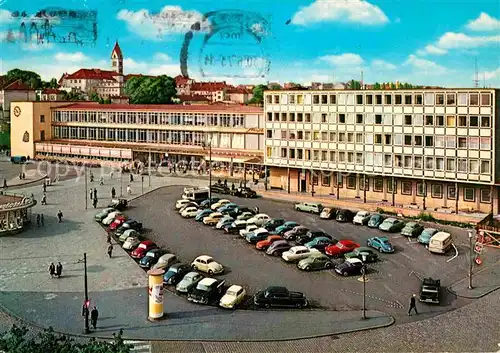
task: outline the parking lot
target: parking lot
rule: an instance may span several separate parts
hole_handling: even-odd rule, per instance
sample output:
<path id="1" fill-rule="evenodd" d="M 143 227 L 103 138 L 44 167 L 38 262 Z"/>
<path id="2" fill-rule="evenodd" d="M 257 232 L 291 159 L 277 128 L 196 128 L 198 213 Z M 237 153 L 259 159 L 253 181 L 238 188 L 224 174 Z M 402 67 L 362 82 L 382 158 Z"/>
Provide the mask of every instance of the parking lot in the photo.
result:
<path id="1" fill-rule="evenodd" d="M 183 187 L 165 187 L 132 201 L 126 214 L 142 222 L 148 230 L 146 237 L 175 253 L 183 262 L 190 263 L 197 255 L 205 254 L 213 256 L 215 260 L 223 264 L 226 270 L 220 277 L 224 278 L 231 284 L 243 285 L 250 295 L 270 285 L 282 285 L 292 290 L 304 292 L 313 305 L 336 310 L 360 309 L 362 305 L 362 296 L 363 284 L 358 280 L 359 276 L 341 277 L 332 270 L 309 272 L 302 272 L 293 264 L 287 264 L 279 257 L 273 257 L 257 250 L 238 235 L 230 235 L 190 219 L 183 219 L 174 208 L 175 202 L 181 197 Z M 394 254 L 381 254 L 380 261 L 369 265 L 366 284 L 367 304 L 368 308 L 387 312 L 400 318 L 399 322 L 404 322 L 409 298 L 412 293 L 418 293 L 420 283 L 419 276 L 431 277 L 440 279 L 442 286 L 448 286 L 467 275 L 467 263 L 465 250 L 458 245 L 458 256 L 448 262 L 455 252 L 442 256 L 431 254 L 422 245 L 396 234 L 387 235 L 395 248 Z M 364 246 L 368 238 L 379 235 L 386 235 L 379 231 L 365 227 L 339 223 L 332 220 L 322 220 L 316 215 L 301 213 L 294 210 L 292 204 L 264 199 L 242 199 L 217 195 L 223 198 L 227 198 L 238 204 L 250 207 L 258 206 L 261 212 L 269 215 L 295 221 L 313 230 L 322 230 L 338 240 L 351 239 Z M 440 306 L 418 305 L 419 313 L 428 313 L 424 317 L 450 310 L 466 303 L 462 299 L 458 300 L 444 289 Z"/>

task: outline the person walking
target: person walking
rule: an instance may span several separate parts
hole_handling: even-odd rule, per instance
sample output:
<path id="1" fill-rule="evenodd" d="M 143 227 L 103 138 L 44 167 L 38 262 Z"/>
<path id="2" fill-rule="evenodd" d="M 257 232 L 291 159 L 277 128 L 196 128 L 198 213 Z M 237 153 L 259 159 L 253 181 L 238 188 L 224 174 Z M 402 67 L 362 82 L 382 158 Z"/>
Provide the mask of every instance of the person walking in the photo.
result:
<path id="1" fill-rule="evenodd" d="M 36 219 L 37 227 L 41 226 L 40 225 L 40 214 L 37 214 Z"/>
<path id="2" fill-rule="evenodd" d="M 44 224 L 44 216 L 42 213 L 40 218 L 41 222 L 41 225 L 43 228 Z"/>
<path id="3" fill-rule="evenodd" d="M 130 182 L 133 182 L 134 181 L 132 173 L 130 173 Z"/>
<path id="4" fill-rule="evenodd" d="M 102 175 L 100 178 L 100 184 L 101 186 L 104 185 L 104 179 Z"/>
<path id="5" fill-rule="evenodd" d="M 47 205 L 46 196 L 45 192 L 42 196 L 41 203 L 43 205 Z"/>
<path id="6" fill-rule="evenodd" d="M 107 238 L 107 243 L 110 244 L 111 244 L 111 234 L 108 233 Z"/>
<path id="7" fill-rule="evenodd" d="M 130 196 L 131 192 L 131 188 L 129 184 L 127 187 L 127 192 Z"/>
<path id="8" fill-rule="evenodd" d="M 91 324 L 94 330 L 95 330 L 97 326 L 98 314 L 99 316 L 97 308 L 94 306 L 90 314 L 91 320 Z"/>
<path id="9" fill-rule="evenodd" d="M 49 273 L 51 276 L 53 278 L 56 272 L 55 266 L 54 263 L 51 263 L 48 270 L 49 270 Z"/>
<path id="10" fill-rule="evenodd" d="M 24 171 L 22 174 L 22 179 L 25 180 L 26 178 Z"/>
<path id="11" fill-rule="evenodd" d="M 94 199 L 93 198 L 93 191 L 91 188 L 89 194 L 90 200 Z"/>
<path id="12" fill-rule="evenodd" d="M 110 243 L 107 248 L 107 253 L 110 259 L 112 257 L 113 245 Z"/>
<path id="13" fill-rule="evenodd" d="M 111 192 L 112 199 L 114 199 L 116 195 L 116 191 L 114 187 L 112 187 Z"/>
<path id="14" fill-rule="evenodd" d="M 416 306 L 416 294 L 413 294 L 411 298 L 410 299 L 410 304 L 408 312 L 408 316 L 411 316 L 411 311 L 413 308 L 415 312 L 418 316 L 418 314 Z"/>
<path id="15" fill-rule="evenodd" d="M 45 181 L 43 183 L 43 191 L 45 194 L 47 186 L 47 185 Z"/>
<path id="16" fill-rule="evenodd" d="M 97 208 L 98 199 L 96 198 L 93 199 L 93 204 L 94 208 Z"/>
<path id="17" fill-rule="evenodd" d="M 59 279 L 61 276 L 63 267 L 61 263 L 59 261 L 56 267 L 56 275 Z"/>
<path id="18" fill-rule="evenodd" d="M 97 199 L 97 188 L 94 188 L 93 193 L 94 193 L 93 197 L 95 198 L 93 199 Z"/>
<path id="19" fill-rule="evenodd" d="M 59 210 L 57 214 L 58 220 L 60 224 L 62 221 L 63 214 L 61 210 Z"/>

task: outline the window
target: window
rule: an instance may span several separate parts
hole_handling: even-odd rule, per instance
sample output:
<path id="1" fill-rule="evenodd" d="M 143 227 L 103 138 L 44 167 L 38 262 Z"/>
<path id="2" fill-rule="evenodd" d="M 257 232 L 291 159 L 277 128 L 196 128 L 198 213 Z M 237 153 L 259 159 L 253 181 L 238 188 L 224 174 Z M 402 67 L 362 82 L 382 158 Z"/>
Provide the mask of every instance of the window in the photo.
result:
<path id="1" fill-rule="evenodd" d="M 392 135 L 390 134 L 385 134 L 385 144 L 387 145 L 391 145 L 392 139 Z"/>
<path id="2" fill-rule="evenodd" d="M 305 160 L 311 160 L 311 151 L 308 149 L 306 149 L 305 152 Z"/>
<path id="3" fill-rule="evenodd" d="M 289 103 L 291 104 L 295 104 L 295 95 L 291 95 L 287 96 L 289 97 Z"/>
<path id="4" fill-rule="evenodd" d="M 370 104 L 369 105 L 373 104 L 373 96 L 371 95 L 366 95 L 366 104 Z"/>
<path id="5" fill-rule="evenodd" d="M 40 123 L 44 123 L 45 121 L 45 116 L 44 115 L 40 115 Z"/>
<path id="6" fill-rule="evenodd" d="M 467 147 L 467 138 L 465 137 L 459 137 L 458 140 L 458 148 L 466 149 Z"/>
<path id="7" fill-rule="evenodd" d="M 303 122 L 303 113 L 297 113 L 297 122 Z"/>
<path id="8" fill-rule="evenodd" d="M 436 170 L 441 171 L 445 170 L 444 169 L 444 158 L 442 157 L 436 157 L 435 160 L 435 166 Z"/>
<path id="9" fill-rule="evenodd" d="M 471 159 L 470 161 L 469 159 L 469 172 L 471 173 L 478 174 L 479 172 L 479 161 L 475 159 Z"/>
<path id="10" fill-rule="evenodd" d="M 483 106 L 487 106 L 491 105 L 491 95 L 488 93 L 482 93 L 481 96 L 481 105 Z"/>
<path id="11" fill-rule="evenodd" d="M 386 94 L 385 97 L 385 104 L 389 105 L 392 104 L 392 95 L 388 94 Z"/>
<path id="12" fill-rule="evenodd" d="M 402 136 L 404 135 L 399 134 L 395 134 L 394 137 L 394 145 L 402 145 Z"/>
<path id="13" fill-rule="evenodd" d="M 328 122 L 327 119 L 327 114 L 323 113 L 322 115 L 321 113 L 321 121 L 322 123 L 326 123 Z"/>
<path id="14" fill-rule="evenodd" d="M 356 95 L 356 103 L 360 105 L 363 104 L 363 95 Z"/>
<path id="15" fill-rule="evenodd" d="M 441 199 L 443 196 L 443 186 L 440 184 L 432 184 L 431 189 L 431 194 L 433 198 L 437 198 Z"/>
<path id="16" fill-rule="evenodd" d="M 280 102 L 280 96 L 278 95 L 274 95 L 274 102 L 275 104 L 279 104 Z"/>
<path id="17" fill-rule="evenodd" d="M 444 94 L 436 94 L 436 105 L 444 105 Z"/>
<path id="18" fill-rule="evenodd" d="M 272 138 L 273 136 L 273 130 L 266 130 L 266 137 L 268 138 Z"/>
<path id="19" fill-rule="evenodd" d="M 479 95 L 476 93 L 471 93 L 470 96 L 470 105 L 476 106 L 479 105 Z"/>
<path id="20" fill-rule="evenodd" d="M 338 141 L 341 142 L 345 142 L 345 133 L 338 133 Z"/>
<path id="21" fill-rule="evenodd" d="M 281 148 L 281 158 L 286 158 L 287 156 L 287 149 L 285 148 Z"/>
<path id="22" fill-rule="evenodd" d="M 375 124 L 382 124 L 382 115 L 375 115 Z"/>
<path id="23" fill-rule="evenodd" d="M 456 95 L 454 94 L 447 94 L 447 105 L 455 105 L 456 101 Z"/>
<path id="24" fill-rule="evenodd" d="M 291 130 L 290 132 L 289 130 L 289 139 L 294 140 L 296 139 L 296 135 L 295 131 Z"/>
<path id="25" fill-rule="evenodd" d="M 365 143 L 368 144 L 373 144 L 373 134 L 369 133 L 368 133 L 366 134 L 365 135 Z"/>
<path id="26" fill-rule="evenodd" d="M 382 103 L 382 95 L 375 95 L 376 101 L 375 105 L 376 104 L 377 105 L 381 105 Z"/>
<path id="27" fill-rule="evenodd" d="M 330 104 L 336 104 L 336 95 L 333 94 L 329 96 L 330 102 Z"/>
<path id="28" fill-rule="evenodd" d="M 394 183 L 395 188 L 393 188 L 393 178 L 387 180 L 387 192 L 392 193 L 397 193 L 397 183 L 395 180 Z"/>
<path id="29" fill-rule="evenodd" d="M 418 196 L 425 197 L 427 193 L 426 187 L 425 183 L 421 182 L 417 182 L 416 185 L 416 195 Z"/>
<path id="30" fill-rule="evenodd" d="M 460 172 L 466 173 L 467 171 L 467 159 L 461 158 L 459 158 L 457 162 L 457 171 Z"/>
<path id="31" fill-rule="evenodd" d="M 429 170 L 433 170 L 434 168 L 434 158 L 432 157 L 425 157 L 425 169 Z"/>
<path id="32" fill-rule="evenodd" d="M 346 115 L 344 114 L 339 114 L 339 123 L 345 123 Z"/>
<path id="33" fill-rule="evenodd" d="M 394 166 L 397 167 L 402 167 L 402 156 L 400 155 L 394 155 Z"/>
<path id="34" fill-rule="evenodd" d="M 356 164 L 363 164 L 363 154 L 361 153 L 356 153 Z"/>
<path id="35" fill-rule="evenodd" d="M 446 161 L 446 171 L 451 171 L 451 172 L 455 171 L 455 159 L 451 158 L 447 158 Z"/>
<path id="36" fill-rule="evenodd" d="M 281 120 L 282 122 L 286 122 L 287 120 L 287 113 L 281 113 Z"/>
<path id="37" fill-rule="evenodd" d="M 44 130 L 40 130 L 40 140 L 43 141 L 45 140 L 45 132 Z"/>
<path id="38" fill-rule="evenodd" d="M 447 198 L 451 200 L 456 200 L 457 197 L 456 190 L 455 186 L 451 185 L 448 185 L 447 188 Z"/>
<path id="39" fill-rule="evenodd" d="M 395 104 L 399 105 L 402 104 L 402 96 L 400 94 L 396 94 L 395 97 Z"/>
<path id="40" fill-rule="evenodd" d="M 461 127 L 466 127 L 467 125 L 467 117 L 462 115 L 458 117 L 458 126 Z"/>
<path id="41" fill-rule="evenodd" d="M 335 184 L 333 184 L 339 188 L 342 188 L 343 186 L 343 176 L 341 174 L 337 173 L 336 176 L 335 180 Z"/>
<path id="42" fill-rule="evenodd" d="M 297 159 L 302 160 L 304 156 L 303 153 L 303 149 L 297 149 Z"/>
<path id="43" fill-rule="evenodd" d="M 444 116 L 440 115 L 437 115 L 435 121 L 435 125 L 438 126 L 444 126 Z"/>
<path id="44" fill-rule="evenodd" d="M 467 93 L 459 93 L 458 96 L 458 105 L 462 106 L 466 106 L 468 103 L 468 98 Z"/>
<path id="45" fill-rule="evenodd" d="M 392 125 L 392 115 L 390 114 L 384 114 L 384 118 L 383 116 L 384 121 L 384 125 L 388 126 Z"/>
<path id="46" fill-rule="evenodd" d="M 312 180 L 312 184 L 316 186 L 317 186 L 319 182 L 318 177 L 316 174 L 313 174 Z"/>
<path id="47" fill-rule="evenodd" d="M 337 136 L 336 132 L 330 132 L 329 134 L 329 138 L 330 142 L 336 142 L 337 140 Z"/>
<path id="48" fill-rule="evenodd" d="M 406 181 L 402 181 L 404 182 L 401 182 L 401 193 L 404 195 L 412 195 L 412 186 L 411 182 Z"/>
<path id="49" fill-rule="evenodd" d="M 289 121 L 291 122 L 295 122 L 295 113 L 289 113 Z"/>
<path id="50" fill-rule="evenodd" d="M 445 146 L 445 137 L 443 136 L 436 136 L 435 139 L 435 146 L 437 147 L 441 147 L 441 148 Z"/>
<path id="51" fill-rule="evenodd" d="M 423 103 L 423 98 L 422 94 L 415 94 L 415 105 L 422 105 Z"/>
<path id="52" fill-rule="evenodd" d="M 368 125 L 373 124 L 374 120 L 374 114 L 370 114 L 370 113 L 365 115 L 365 125 Z"/>
<path id="53" fill-rule="evenodd" d="M 328 104 L 328 95 L 321 95 L 321 104 Z"/>
<path id="54" fill-rule="evenodd" d="M 489 189 L 481 189 L 480 192 L 480 202 L 483 203 L 491 203 L 491 190 Z"/>
<path id="55" fill-rule="evenodd" d="M 463 192 L 464 201 L 474 202 L 475 200 L 475 189 L 473 188 L 464 188 L 464 194 Z"/>
<path id="56" fill-rule="evenodd" d="M 424 99 L 425 105 L 434 105 L 434 94 L 432 93 L 425 93 L 424 95 Z"/>
<path id="57" fill-rule="evenodd" d="M 455 127 L 455 116 L 447 116 L 446 120 L 447 122 L 447 127 Z"/>
<path id="58" fill-rule="evenodd" d="M 272 121 L 272 114 L 273 113 L 269 112 L 267 114 L 267 121 Z M 268 98 L 271 96 L 267 96 Z"/>
<path id="59" fill-rule="evenodd" d="M 478 127 L 479 125 L 479 121 L 477 116 L 470 116 L 469 119 L 469 126 L 472 127 Z"/>
<path id="60" fill-rule="evenodd" d="M 393 166 L 392 165 L 392 155 L 388 154 L 385 154 L 384 157 L 384 166 L 389 167 Z"/>
<path id="61" fill-rule="evenodd" d="M 297 140 L 303 140 L 303 131 L 297 131 Z"/>
<path id="62" fill-rule="evenodd" d="M 319 104 L 319 95 L 313 95 L 313 104 Z"/>
<path id="63" fill-rule="evenodd" d="M 488 116 L 482 116 L 481 119 L 481 127 L 490 127 L 490 117 Z"/>
<path id="64" fill-rule="evenodd" d="M 480 171 L 481 174 L 489 174 L 490 172 L 490 161 L 488 160 L 481 160 Z"/>
<path id="65" fill-rule="evenodd" d="M 417 169 L 422 169 L 422 163 L 423 165 L 422 161 L 423 157 L 419 156 L 415 156 L 414 159 L 414 167 Z"/>
<path id="66" fill-rule="evenodd" d="M 412 135 L 404 135 L 404 145 L 407 146 L 412 146 Z"/>
<path id="67" fill-rule="evenodd" d="M 412 103 L 412 95 L 405 95 L 405 104 L 407 105 L 411 105 Z"/>
<path id="68" fill-rule="evenodd" d="M 375 144 L 382 144 L 382 134 L 375 134 Z"/>
<path id="69" fill-rule="evenodd" d="M 313 139 L 314 141 L 318 141 L 320 139 L 320 135 L 319 131 L 313 131 Z"/>
<path id="70" fill-rule="evenodd" d="M 370 179 L 368 177 L 364 176 L 360 176 L 359 181 L 359 190 L 363 190 L 363 182 L 364 184 L 364 190 L 369 191 L 369 183 Z"/>
<path id="71" fill-rule="evenodd" d="M 456 148 L 456 138 L 453 136 L 446 136 L 446 148 Z"/>
<path id="72" fill-rule="evenodd" d="M 280 120 L 279 115 L 279 113 L 274 113 L 274 121 L 279 121 Z"/>
<path id="73" fill-rule="evenodd" d="M 347 155 L 347 162 L 350 163 L 354 163 L 354 153 L 352 152 L 348 152 Z"/>
<path id="74" fill-rule="evenodd" d="M 281 139 L 285 140 L 287 139 L 287 135 L 288 131 L 286 130 L 281 130 Z"/>
<path id="75" fill-rule="evenodd" d="M 305 121 L 306 123 L 310 123 L 311 121 L 311 114 L 309 113 L 305 113 Z"/>
<path id="76" fill-rule="evenodd" d="M 352 142 L 350 143 L 354 142 L 354 133 L 347 133 L 347 142 Z"/>
<path id="77" fill-rule="evenodd" d="M 324 161 L 328 161 L 328 155 L 327 151 L 321 151 L 321 161 L 326 162 Z"/>
<path id="78" fill-rule="evenodd" d="M 426 126 L 430 126 L 434 125 L 434 117 L 431 115 L 426 115 L 425 118 L 425 124 Z"/>
<path id="79" fill-rule="evenodd" d="M 354 176 L 348 176 L 347 179 L 346 183 L 346 187 L 349 189 L 355 189 L 356 187 L 356 177 Z"/>
<path id="80" fill-rule="evenodd" d="M 375 178 L 373 182 L 373 191 L 378 192 L 382 192 L 383 190 L 383 179 L 381 178 Z"/>
<path id="81" fill-rule="evenodd" d="M 289 158 L 291 159 L 295 159 L 296 157 L 295 149 L 294 148 L 290 148 L 292 149 L 289 149 Z"/>
<path id="82" fill-rule="evenodd" d="M 405 125 L 412 125 L 412 116 L 410 115 L 405 115 L 404 119 Z"/>
<path id="83" fill-rule="evenodd" d="M 407 168 L 411 168 L 412 166 L 412 157 L 410 156 L 404 156 L 404 167 Z"/>
<path id="84" fill-rule="evenodd" d="M 417 146 L 422 146 L 422 136 L 420 135 L 415 135 L 414 138 L 414 145 Z"/>
<path id="85" fill-rule="evenodd" d="M 362 124 L 363 122 L 363 115 L 361 114 L 356 114 L 356 123 L 358 124 Z"/>
<path id="86" fill-rule="evenodd" d="M 338 152 L 338 162 L 340 163 L 344 163 L 345 161 L 345 152 Z"/>
<path id="87" fill-rule="evenodd" d="M 321 181 L 322 186 L 330 186 L 331 184 L 331 177 L 329 176 L 322 176 Z"/>
<path id="88" fill-rule="evenodd" d="M 420 126 L 423 125 L 423 115 L 419 114 L 415 114 L 414 117 L 414 119 L 413 124 L 416 125 Z"/>
<path id="89" fill-rule="evenodd" d="M 403 117 L 401 114 L 395 114 L 394 117 L 394 124 L 395 126 L 399 126 L 402 125 Z"/>
<path id="90" fill-rule="evenodd" d="M 321 132 L 321 140 L 327 142 L 328 140 L 328 132 L 323 132 L 325 131 Z"/>
<path id="91" fill-rule="evenodd" d="M 312 140 L 311 139 L 311 132 L 309 131 L 305 131 L 304 134 L 304 139 L 308 141 Z"/>
<path id="92" fill-rule="evenodd" d="M 472 149 L 479 149 L 479 138 L 477 137 L 470 137 L 469 140 L 469 148 Z"/>
<path id="93" fill-rule="evenodd" d="M 335 162 L 337 161 L 336 156 L 336 152 L 334 151 L 330 151 L 330 162 L 336 163 Z"/>
<path id="94" fill-rule="evenodd" d="M 363 134 L 361 133 L 356 133 L 356 143 L 363 143 Z"/>
<path id="95" fill-rule="evenodd" d="M 425 136 L 425 146 L 428 147 L 432 147 L 434 144 L 434 137 L 432 136 Z"/>

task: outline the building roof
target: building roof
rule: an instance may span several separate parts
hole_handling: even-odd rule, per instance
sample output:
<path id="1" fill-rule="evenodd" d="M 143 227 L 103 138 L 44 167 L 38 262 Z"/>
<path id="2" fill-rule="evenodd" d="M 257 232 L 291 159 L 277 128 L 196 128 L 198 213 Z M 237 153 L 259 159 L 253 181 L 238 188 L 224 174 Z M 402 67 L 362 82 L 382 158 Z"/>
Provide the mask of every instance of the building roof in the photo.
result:
<path id="1" fill-rule="evenodd" d="M 259 107 L 242 105 L 210 105 L 206 104 L 200 105 L 189 105 L 167 104 L 160 104 L 156 105 L 148 104 L 108 104 L 96 106 L 95 104 L 89 103 L 76 103 L 61 107 L 55 107 L 52 109 L 63 110 L 115 110 L 138 111 L 196 111 L 219 112 L 250 113 L 262 113 L 263 109 Z"/>
<path id="2" fill-rule="evenodd" d="M 3 87 L 5 88 L 2 89 L 7 90 L 28 90 L 32 91 L 33 89 L 29 86 L 25 84 L 20 80 L 17 80 Z"/>
<path id="3" fill-rule="evenodd" d="M 220 91 L 226 88 L 227 88 L 231 87 L 227 85 L 225 81 L 221 82 L 201 82 L 193 83 L 190 88 L 191 91 L 209 91 L 213 92 L 214 91 Z"/>
<path id="4" fill-rule="evenodd" d="M 178 95 L 177 98 L 182 102 L 193 101 L 202 102 L 200 101 L 206 102 L 210 102 L 210 100 L 204 96 L 200 95 Z"/>
<path id="5" fill-rule="evenodd" d="M 103 70 L 99 69 L 80 69 L 72 74 L 64 74 L 62 79 L 83 79 L 106 80 L 111 80 L 116 81 L 115 77 L 122 75 L 114 71 Z"/>
<path id="6" fill-rule="evenodd" d="M 66 91 L 50 88 L 45 88 L 47 89 L 43 89 L 42 94 L 64 94 L 65 92 Z"/>
<path id="7" fill-rule="evenodd" d="M 123 59 L 123 55 L 120 47 L 118 43 L 118 40 L 117 42 L 116 40 L 115 45 L 111 54 L 111 57 L 116 51 L 116 53 L 118 57 L 118 58 Z"/>
<path id="8" fill-rule="evenodd" d="M 228 87 L 227 93 L 240 94 L 251 94 L 251 92 L 245 88 L 241 87 L 230 87 L 229 89 Z"/>
<path id="9" fill-rule="evenodd" d="M 190 79 L 189 77 L 181 76 L 183 75 L 179 75 L 174 78 L 177 87 L 178 86 L 186 85 Z"/>

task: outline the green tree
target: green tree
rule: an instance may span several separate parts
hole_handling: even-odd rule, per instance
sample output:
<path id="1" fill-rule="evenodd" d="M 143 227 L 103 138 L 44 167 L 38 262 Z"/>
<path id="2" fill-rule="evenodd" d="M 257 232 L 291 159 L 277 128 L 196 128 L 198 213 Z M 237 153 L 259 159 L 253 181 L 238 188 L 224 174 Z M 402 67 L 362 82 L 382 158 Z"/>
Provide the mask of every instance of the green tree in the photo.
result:
<path id="1" fill-rule="evenodd" d="M 30 71 L 23 70 L 17 69 L 12 69 L 7 72 L 6 76 L 6 80 L 10 83 L 19 80 L 28 85 L 33 89 L 39 89 L 43 87 L 42 81 L 40 77 L 37 73 Z"/>
<path id="2" fill-rule="evenodd" d="M 269 89 L 272 90 L 281 90 L 282 88 L 281 86 L 274 84 L 276 85 L 273 85 L 269 86 Z"/>
<path id="3" fill-rule="evenodd" d="M 84 100 L 84 98 L 82 94 L 77 92 L 69 91 L 71 92 L 65 92 L 63 98 L 64 100 L 73 101 L 79 101 Z"/>
<path id="4" fill-rule="evenodd" d="M 263 95 L 264 91 L 269 89 L 267 85 L 260 84 L 256 86 L 255 86 L 253 90 L 253 96 L 249 101 L 248 103 L 251 104 L 255 104 L 262 105 L 263 103 Z"/>
<path id="5" fill-rule="evenodd" d="M 98 94 L 96 93 L 98 92 L 92 91 L 89 96 L 89 100 L 97 102 L 101 101 L 100 100 L 100 98 Z"/>
<path id="6" fill-rule="evenodd" d="M 376 82 L 375 81 L 373 89 L 376 90 L 380 90 L 381 88 L 381 87 L 380 83 Z"/>
<path id="7" fill-rule="evenodd" d="M 114 339 L 112 343 L 107 342 L 97 341 L 92 337 L 87 343 L 76 342 L 71 338 L 64 335 L 55 334 L 51 326 L 47 329 L 35 336 L 33 335 L 28 336 L 28 329 L 25 327 L 19 327 L 14 324 L 8 332 L 0 333 L 0 350 L 9 353 L 104 353 L 129 353 L 133 346 L 125 343 L 122 337 L 123 333 L 122 329 L 118 334 L 113 334 Z"/>
<path id="8" fill-rule="evenodd" d="M 125 85 L 125 94 L 129 96 L 131 104 L 173 104 L 172 98 L 176 97 L 176 88 L 174 79 L 166 75 L 162 75 L 157 77 L 134 77 L 128 80 Z"/>
<path id="9" fill-rule="evenodd" d="M 347 85 L 349 89 L 357 90 L 361 89 L 361 83 L 358 81 L 352 79 L 352 80 L 349 81 Z"/>
<path id="10" fill-rule="evenodd" d="M 392 82 L 390 84 L 390 89 L 392 90 L 396 89 L 396 85 Z"/>

